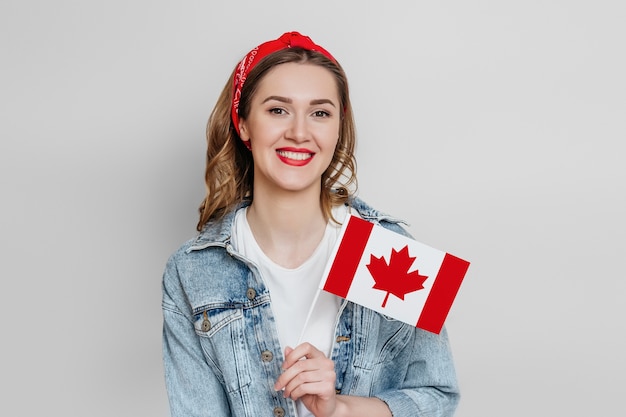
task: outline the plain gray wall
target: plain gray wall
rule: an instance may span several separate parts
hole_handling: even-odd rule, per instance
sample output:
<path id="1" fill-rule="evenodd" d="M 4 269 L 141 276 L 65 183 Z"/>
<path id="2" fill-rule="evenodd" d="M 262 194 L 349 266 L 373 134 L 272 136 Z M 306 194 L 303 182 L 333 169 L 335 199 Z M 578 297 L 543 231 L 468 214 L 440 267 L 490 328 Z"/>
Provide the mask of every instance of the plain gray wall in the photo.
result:
<path id="1" fill-rule="evenodd" d="M 624 269 L 626 194 L 624 154 L 626 103 L 626 8 L 621 1 L 325 1 L 186 1 L 134 0 L 84 1 L 2 0 L 0 7 L 0 106 L 1 255 L 2 291 L 0 307 L 1 415 L 130 416 L 168 416 L 161 364 L 160 278 L 167 256 L 195 232 L 196 210 L 203 193 L 204 127 L 211 108 L 236 62 L 254 45 L 296 29 L 330 49 L 349 74 L 358 126 L 360 196 L 379 208 L 406 219 L 415 238 L 473 262 L 447 320 L 463 393 L 457 417 L 622 416 L 625 411 Z"/>

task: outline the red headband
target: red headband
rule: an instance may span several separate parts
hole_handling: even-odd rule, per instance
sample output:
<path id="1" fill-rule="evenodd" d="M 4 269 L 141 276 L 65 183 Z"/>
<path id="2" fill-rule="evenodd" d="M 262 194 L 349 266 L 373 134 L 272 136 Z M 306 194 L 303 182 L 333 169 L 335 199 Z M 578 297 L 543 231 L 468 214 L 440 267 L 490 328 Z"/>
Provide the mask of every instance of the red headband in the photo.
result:
<path id="1" fill-rule="evenodd" d="M 233 86 L 233 96 L 231 112 L 231 116 L 235 129 L 239 135 L 239 120 L 238 111 L 242 88 L 247 77 L 251 70 L 265 57 L 275 52 L 292 47 L 297 47 L 321 53 L 334 62 L 337 62 L 332 55 L 322 47 L 316 44 L 307 36 L 302 35 L 297 32 L 287 32 L 277 39 L 263 43 L 252 50 L 241 60 L 237 66 Z"/>

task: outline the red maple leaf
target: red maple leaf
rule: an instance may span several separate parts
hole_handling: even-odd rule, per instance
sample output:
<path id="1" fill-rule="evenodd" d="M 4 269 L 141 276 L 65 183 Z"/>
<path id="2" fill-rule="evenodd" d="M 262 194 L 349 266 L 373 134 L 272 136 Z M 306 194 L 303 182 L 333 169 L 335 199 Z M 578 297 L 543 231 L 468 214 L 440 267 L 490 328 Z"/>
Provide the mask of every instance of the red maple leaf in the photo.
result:
<path id="1" fill-rule="evenodd" d="M 418 270 L 408 272 L 413 263 L 416 258 L 409 255 L 408 249 L 408 245 L 399 251 L 399 252 L 392 248 L 389 264 L 388 265 L 383 257 L 378 258 L 370 254 L 370 262 L 367 267 L 375 282 L 374 289 L 387 291 L 382 307 L 384 308 L 391 293 L 404 301 L 405 294 L 419 290 L 424 288 L 423 283 L 428 277 L 427 276 L 419 275 Z"/>

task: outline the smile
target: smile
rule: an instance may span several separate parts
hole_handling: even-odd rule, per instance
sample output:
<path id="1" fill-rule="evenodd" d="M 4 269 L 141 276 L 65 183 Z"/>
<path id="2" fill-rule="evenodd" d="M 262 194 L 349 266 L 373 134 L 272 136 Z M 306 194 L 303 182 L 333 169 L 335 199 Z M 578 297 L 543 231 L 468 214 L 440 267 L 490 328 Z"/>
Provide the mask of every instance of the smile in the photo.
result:
<path id="1" fill-rule="evenodd" d="M 290 151 L 278 150 L 277 153 L 280 157 L 301 161 L 306 160 L 312 158 L 313 154 L 312 153 L 296 152 Z"/>
<path id="2" fill-rule="evenodd" d="M 298 151 L 281 149 L 276 151 L 277 155 L 282 162 L 288 165 L 297 166 L 302 166 L 307 164 L 313 159 L 314 153 L 305 151 L 306 150 Z"/>

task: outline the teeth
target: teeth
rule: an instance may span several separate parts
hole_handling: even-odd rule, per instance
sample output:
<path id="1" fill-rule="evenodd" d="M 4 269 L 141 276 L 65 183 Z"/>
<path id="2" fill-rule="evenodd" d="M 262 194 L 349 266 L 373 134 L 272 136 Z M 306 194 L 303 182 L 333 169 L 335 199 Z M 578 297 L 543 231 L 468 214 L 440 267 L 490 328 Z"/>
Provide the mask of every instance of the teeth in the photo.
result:
<path id="1" fill-rule="evenodd" d="M 304 160 L 308 159 L 312 157 L 312 154 L 308 153 L 297 152 L 287 151 L 277 151 L 277 153 L 281 156 L 289 159 L 298 160 Z"/>

